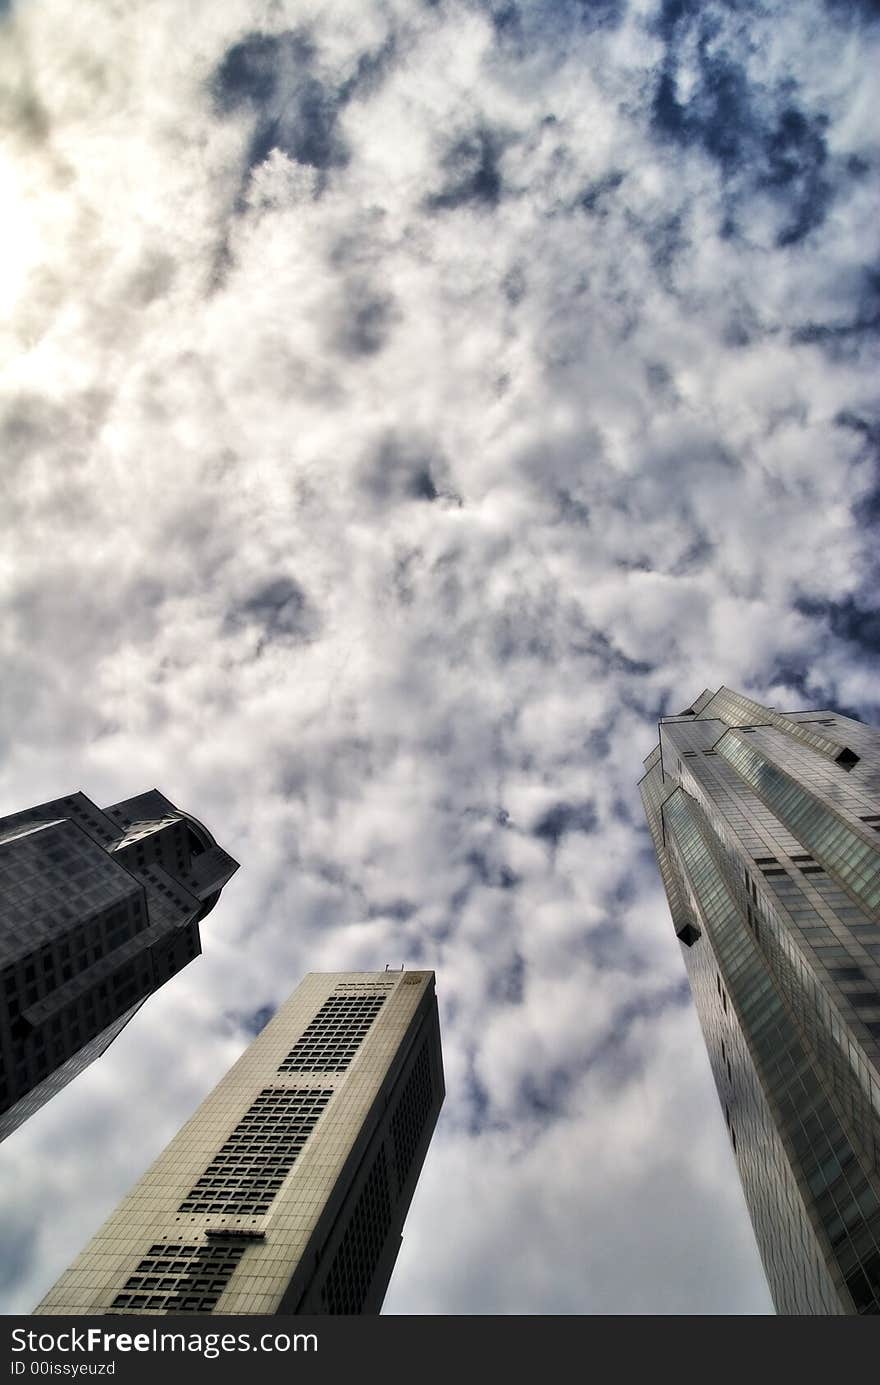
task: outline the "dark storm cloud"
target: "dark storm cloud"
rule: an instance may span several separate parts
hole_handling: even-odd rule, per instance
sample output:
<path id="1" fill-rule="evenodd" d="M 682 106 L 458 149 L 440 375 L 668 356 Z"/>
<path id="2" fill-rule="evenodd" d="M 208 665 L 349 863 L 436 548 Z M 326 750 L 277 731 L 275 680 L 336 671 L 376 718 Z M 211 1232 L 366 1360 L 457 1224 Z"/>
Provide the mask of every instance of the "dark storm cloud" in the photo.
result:
<path id="1" fill-rule="evenodd" d="M 475 1135 L 488 1124 L 490 1107 L 490 1098 L 488 1089 L 478 1076 L 475 1053 L 472 1051 L 467 1054 L 462 1094 L 461 1110 L 466 1114 L 466 1128 L 470 1134 Z"/>
<path id="2" fill-rule="evenodd" d="M 831 12 L 835 19 L 856 18 L 871 24 L 880 20 L 880 0 L 825 0 L 825 4 Z"/>
<path id="3" fill-rule="evenodd" d="M 880 718 L 880 701 L 865 697 L 857 708 L 849 704 L 840 696 L 834 677 L 824 677 L 812 668 L 781 660 L 776 662 L 771 670 L 764 688 L 769 685 L 793 689 L 795 695 L 791 700 L 793 710 L 802 705 L 829 710 L 865 723 L 869 725 L 877 725 Z M 743 690 L 750 696 L 757 697 L 760 690 L 744 681 Z"/>
<path id="4" fill-rule="evenodd" d="M 277 1007 L 267 1004 L 250 1013 L 240 1016 L 238 1022 L 247 1034 L 255 1036 L 261 1032 L 273 1017 Z"/>
<path id="5" fill-rule="evenodd" d="M 560 517 L 566 523 L 585 527 L 590 521 L 590 510 L 588 506 L 576 497 L 566 488 L 561 488 L 557 493 Z"/>
<path id="6" fill-rule="evenodd" d="M 443 459 L 437 455 L 435 448 L 420 438 L 408 436 L 398 433 L 387 433 L 368 454 L 361 467 L 359 477 L 361 490 L 377 505 L 383 506 L 403 501 L 435 501 L 441 496 L 440 488 L 446 469 Z"/>
<path id="7" fill-rule="evenodd" d="M 563 657 L 589 660 L 605 670 L 639 674 L 651 673 L 653 666 L 647 661 L 632 659 L 619 648 L 612 635 L 589 623 L 581 606 L 568 598 L 553 583 L 547 582 L 536 591 L 525 589 L 504 598 L 497 609 L 487 614 L 475 630 L 481 643 L 486 643 L 496 661 L 502 665 L 532 661 L 551 664 Z M 563 515 L 568 523 L 585 526 L 590 515 L 576 505 L 565 505 Z"/>
<path id="8" fill-rule="evenodd" d="M 584 934 L 580 947 L 582 952 L 598 970 L 623 972 L 632 974 L 646 970 L 646 963 L 640 955 L 632 937 L 619 921 L 621 915 L 612 913 L 608 920 Z M 645 864 L 653 864 L 653 855 Z"/>
<path id="9" fill-rule="evenodd" d="M 37 1235 L 32 1224 L 23 1224 L 18 1226 L 6 1224 L 3 1230 L 3 1244 L 0 1256 L 0 1292 L 15 1288 L 28 1274 L 32 1265 L 36 1251 Z"/>
<path id="10" fill-rule="evenodd" d="M 691 543 L 676 561 L 668 567 L 671 575 L 682 575 L 702 571 L 712 559 L 717 547 L 706 534 L 697 532 Z"/>
<path id="11" fill-rule="evenodd" d="M 532 835 L 556 847 L 564 835 L 572 832 L 591 833 L 596 831 L 599 821 L 594 801 L 588 799 L 574 802 L 558 802 L 543 812 L 532 828 Z"/>
<path id="12" fill-rule="evenodd" d="M 332 339 L 334 345 L 344 354 L 352 358 L 373 356 L 383 349 L 389 338 L 397 316 L 393 297 L 387 292 L 380 291 L 361 281 L 354 281 L 345 289 L 344 301 Z"/>
<path id="13" fill-rule="evenodd" d="M 489 981 L 488 999 L 494 1003 L 510 1005 L 519 1005 L 523 1001 L 525 985 L 526 965 L 524 957 L 518 952 L 514 952 L 512 959 L 507 963 L 492 969 Z"/>
<path id="14" fill-rule="evenodd" d="M 812 599 L 795 600 L 795 607 L 800 613 L 825 623 L 834 637 L 856 646 L 862 654 L 875 658 L 880 656 L 880 605 L 861 604 L 852 595 L 838 601 L 819 601 Z"/>
<path id="15" fill-rule="evenodd" d="M 378 903 L 371 903 L 368 910 L 368 918 L 388 918 L 403 922 L 409 920 L 417 911 L 417 905 L 409 900 L 400 898 Z"/>
<path id="16" fill-rule="evenodd" d="M 215 72 L 213 88 L 219 111 L 228 115 L 244 108 L 252 111 L 255 122 L 246 162 L 248 170 L 263 162 L 272 149 L 278 149 L 296 161 L 323 171 L 346 164 L 349 153 L 337 130 L 337 121 L 348 94 L 330 90 L 311 70 L 316 54 L 311 41 L 301 33 L 274 35 L 253 33 L 229 49 Z"/>
<path id="17" fill-rule="evenodd" d="M 537 1119 L 542 1125 L 564 1114 L 576 1074 L 573 1069 L 558 1067 L 538 1076 L 531 1073 L 524 1074 L 519 1085 L 518 1104 L 521 1113 L 527 1119 Z"/>
<path id="18" fill-rule="evenodd" d="M 611 751 L 611 742 L 609 733 L 603 728 L 591 731 L 585 742 L 585 747 L 593 759 L 600 760 L 607 758 Z"/>
<path id="19" fill-rule="evenodd" d="M 522 55 L 543 41 L 559 45 L 576 37 L 579 31 L 585 33 L 618 27 L 627 12 L 627 0 L 526 0 L 523 4 L 513 0 L 481 0 L 488 13 L 500 44 Z"/>
<path id="20" fill-rule="evenodd" d="M 684 978 L 669 986 L 648 992 L 635 1001 L 619 1006 L 606 1030 L 581 1052 L 573 1052 L 568 1063 L 553 1066 L 539 1073 L 524 1073 L 516 1096 L 521 1116 L 547 1121 L 559 1119 L 567 1113 L 572 1094 L 587 1073 L 600 1070 L 617 1082 L 629 1081 L 645 1070 L 647 1058 L 644 1050 L 631 1042 L 633 1027 L 637 1022 L 654 1019 L 671 1009 L 679 1009 L 692 1003 L 688 982 Z M 620 966 L 620 958 L 610 964 L 613 970 Z"/>
<path id="21" fill-rule="evenodd" d="M 622 171 L 614 170 L 591 182 L 584 191 L 579 200 L 579 205 L 584 212 L 591 214 L 600 214 L 605 212 L 613 195 L 624 181 L 625 175 Z"/>
<path id="22" fill-rule="evenodd" d="M 657 137 L 680 144 L 698 147 L 717 162 L 725 181 L 727 213 L 726 234 L 749 233 L 749 200 L 759 192 L 771 195 L 785 217 L 775 236 L 779 248 L 797 244 L 824 222 L 836 190 L 828 170 L 827 117 L 823 112 L 805 113 L 792 98 L 790 81 L 771 94 L 749 78 L 747 45 L 741 31 L 726 23 L 719 9 L 686 3 L 666 3 L 661 8 L 659 27 L 667 49 L 654 94 L 652 120 Z M 679 97 L 677 80 L 685 36 L 697 36 L 697 81 L 685 99 Z"/>
<path id="23" fill-rule="evenodd" d="M 792 341 L 796 344 L 809 344 L 822 346 L 832 359 L 845 359 L 859 348 L 861 338 L 876 334 L 880 329 L 880 311 L 873 311 L 850 322 L 842 323 L 808 323 L 792 332 Z"/>
<path id="24" fill-rule="evenodd" d="M 227 634 L 250 626 L 260 633 L 260 642 L 275 641 L 294 643 L 308 642 L 315 638 L 320 628 L 320 618 L 300 584 L 290 577 L 280 576 L 259 586 L 251 595 L 229 609 L 223 625 Z"/>
<path id="25" fill-rule="evenodd" d="M 110 407 L 113 398 L 109 392 L 96 386 L 73 396 L 62 405 L 36 392 L 24 391 L 7 399 L 4 406 L 0 406 L 0 454 L 7 477 L 10 469 L 37 463 L 42 453 L 57 446 L 60 440 L 64 441 L 67 466 L 70 471 L 88 455 L 88 450 Z"/>
<path id="26" fill-rule="evenodd" d="M 609 670 L 635 675 L 645 675 L 652 672 L 654 667 L 649 661 L 632 659 L 621 651 L 615 644 L 613 638 L 599 629 L 590 628 L 581 630 L 573 634 L 573 648 L 577 653 L 588 655 L 596 659 Z"/>
<path id="27" fill-rule="evenodd" d="M 671 283 L 669 273 L 680 256 L 687 250 L 689 243 L 682 213 L 674 213 L 653 223 L 648 232 L 651 260 L 661 282 L 668 287 Z"/>
<path id="28" fill-rule="evenodd" d="M 348 148 L 338 128 L 341 115 L 354 96 L 368 97 L 378 89 L 391 67 L 396 50 L 396 37 L 392 31 L 378 48 L 360 53 L 351 74 L 334 86 L 317 74 L 319 54 L 308 32 L 290 31 L 279 34 L 252 33 L 229 48 L 216 68 L 211 85 L 217 110 L 226 116 L 247 109 L 255 121 L 245 163 L 244 179 L 276 149 L 295 161 L 325 173 L 346 166 L 350 157 Z"/>
<path id="29" fill-rule="evenodd" d="M 480 126 L 456 140 L 444 155 L 441 164 L 444 186 L 425 201 L 429 210 L 446 211 L 465 206 L 474 206 L 493 211 L 502 197 L 503 181 L 499 163 L 506 142 L 499 133 L 485 126 Z"/>
<path id="30" fill-rule="evenodd" d="M 467 853 L 464 859 L 465 863 L 474 873 L 477 881 L 482 885 L 503 890 L 513 890 L 520 882 L 519 877 L 506 864 L 495 861 L 484 851 L 473 847 Z"/>
<path id="31" fill-rule="evenodd" d="M 624 1004 L 616 1011 L 612 1025 L 598 1043 L 591 1048 L 584 1060 L 584 1065 L 588 1068 L 609 1063 L 616 1066 L 619 1056 L 627 1047 L 627 1037 L 636 1021 L 655 1017 L 669 1009 L 679 1009 L 692 1003 L 690 988 L 687 979 L 682 977 L 671 984 L 650 992 L 629 1003 Z M 634 1054 L 630 1048 L 630 1060 L 638 1067 L 644 1064 L 646 1055 L 642 1052 Z"/>
<path id="32" fill-rule="evenodd" d="M 880 526 L 880 419 L 865 418 L 853 411 L 845 410 L 837 415 L 835 422 L 838 426 L 854 432 L 862 438 L 864 454 L 872 464 L 873 481 L 868 490 L 853 504 L 853 514 L 856 521 L 866 529 L 871 530 Z M 880 574 L 880 555 L 875 554 L 873 569 Z"/>

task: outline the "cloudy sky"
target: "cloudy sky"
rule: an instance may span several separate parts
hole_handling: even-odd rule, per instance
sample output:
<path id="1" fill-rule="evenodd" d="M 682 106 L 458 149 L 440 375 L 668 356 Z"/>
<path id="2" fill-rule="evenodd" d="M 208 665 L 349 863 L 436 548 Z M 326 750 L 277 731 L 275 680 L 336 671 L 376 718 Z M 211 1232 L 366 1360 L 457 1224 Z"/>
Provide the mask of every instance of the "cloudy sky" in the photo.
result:
<path id="1" fill-rule="evenodd" d="M 877 523 L 880 512 L 878 72 L 880 13 L 876 0 L 437 0 L 190 0 L 0 0 L 0 222 L 2 814 L 81 788 L 102 805 L 155 786 L 206 822 L 242 866 L 203 929 L 204 956 L 149 1002 L 106 1056 L 1 1147 L 2 1312 L 28 1311 L 247 1043 L 260 1011 L 278 1004 L 309 970 L 435 967 L 449 1095 L 407 1226 L 386 1313 L 769 1313 L 770 1304 L 635 788 L 660 715 L 725 682 L 783 709 L 826 705 L 880 721 Z"/>

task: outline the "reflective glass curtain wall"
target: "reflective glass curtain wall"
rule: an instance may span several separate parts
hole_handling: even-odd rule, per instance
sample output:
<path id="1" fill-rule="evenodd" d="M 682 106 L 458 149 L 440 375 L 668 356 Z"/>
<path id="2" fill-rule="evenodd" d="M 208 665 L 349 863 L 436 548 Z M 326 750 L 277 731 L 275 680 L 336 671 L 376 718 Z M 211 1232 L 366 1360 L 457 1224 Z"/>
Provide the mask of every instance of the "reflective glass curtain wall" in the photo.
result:
<path id="1" fill-rule="evenodd" d="M 725 688 L 705 692 L 681 714 L 661 720 L 659 744 L 646 759 L 641 792 L 676 933 L 681 946 L 731 1141 L 774 1302 L 782 1314 L 874 1314 L 880 1312 L 880 732 L 832 711 L 779 712 Z"/>

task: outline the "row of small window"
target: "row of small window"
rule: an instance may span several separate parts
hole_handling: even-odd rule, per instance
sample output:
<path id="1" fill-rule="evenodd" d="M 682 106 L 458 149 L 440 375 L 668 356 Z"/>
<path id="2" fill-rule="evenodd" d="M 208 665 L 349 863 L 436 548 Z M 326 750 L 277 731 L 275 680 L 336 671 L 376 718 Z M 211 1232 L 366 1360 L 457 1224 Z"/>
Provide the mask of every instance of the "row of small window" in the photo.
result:
<path id="1" fill-rule="evenodd" d="M 347 1069 L 385 1001 L 385 994 L 364 994 L 355 996 L 335 995 L 327 999 L 279 1066 L 278 1072 L 339 1072 Z"/>
<path id="2" fill-rule="evenodd" d="M 332 1089 L 304 1090 L 278 1088 L 263 1090 L 238 1124 L 179 1208 L 181 1212 L 219 1212 L 260 1215 L 268 1209 L 333 1094 Z"/>
<path id="3" fill-rule="evenodd" d="M 213 1309 L 227 1285 L 245 1250 L 245 1246 L 218 1245 L 197 1246 L 179 1245 L 154 1245 L 113 1301 L 112 1308 L 132 1310 L 150 1309 L 167 1313 L 207 1313 Z M 162 1291 L 156 1292 L 157 1281 L 162 1283 Z"/>
<path id="4" fill-rule="evenodd" d="M 801 787 L 799 783 L 751 748 L 724 737 L 720 744 L 725 757 L 761 795 L 795 835 L 807 845 L 813 839 L 821 848 L 820 854 L 832 860 L 836 871 L 869 905 L 880 901 L 880 857 L 869 843 L 861 841 L 850 826 Z"/>

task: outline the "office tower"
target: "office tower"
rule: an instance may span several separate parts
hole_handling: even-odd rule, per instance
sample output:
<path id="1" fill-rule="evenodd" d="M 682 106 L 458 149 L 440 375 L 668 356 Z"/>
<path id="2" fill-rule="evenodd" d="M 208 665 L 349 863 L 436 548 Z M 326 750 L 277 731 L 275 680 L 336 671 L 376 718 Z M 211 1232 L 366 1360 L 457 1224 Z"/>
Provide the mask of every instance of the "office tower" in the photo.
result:
<path id="1" fill-rule="evenodd" d="M 38 1306 L 36 1313 L 373 1314 L 379 1312 L 399 1248 L 403 1223 L 445 1094 L 433 972 L 309 974 Z"/>
<path id="2" fill-rule="evenodd" d="M 660 743 L 646 759 L 641 791 L 676 932 L 682 950 L 750 1214 L 777 1312 L 791 1314 L 880 1313 L 880 740 L 880 733 L 834 711 L 779 712 L 723 687 L 713 694 L 706 689 L 683 713 L 660 720 Z"/>
<path id="3" fill-rule="evenodd" d="M 200 952 L 199 922 L 209 913 L 237 866 L 196 819 L 178 809 L 156 789 L 101 810 L 80 792 L 0 819 L 0 1140 L 12 1131 L 108 1047 L 144 1000 Z"/>

